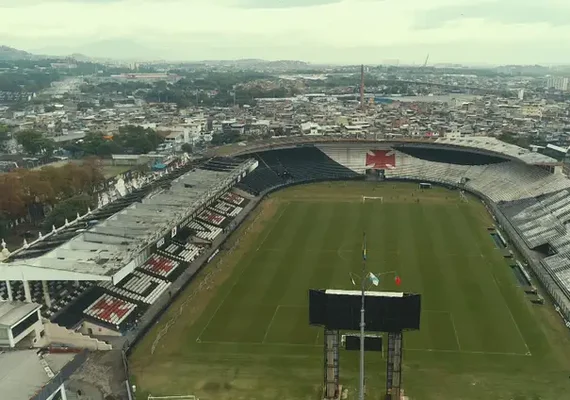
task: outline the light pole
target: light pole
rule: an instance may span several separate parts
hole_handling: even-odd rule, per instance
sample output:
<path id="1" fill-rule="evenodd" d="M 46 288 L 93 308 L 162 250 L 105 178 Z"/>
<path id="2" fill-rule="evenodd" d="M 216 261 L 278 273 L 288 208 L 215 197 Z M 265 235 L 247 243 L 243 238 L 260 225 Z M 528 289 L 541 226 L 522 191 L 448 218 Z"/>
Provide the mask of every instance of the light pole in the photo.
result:
<path id="1" fill-rule="evenodd" d="M 364 369 L 364 355 L 365 323 L 365 291 L 366 269 L 366 242 L 364 242 L 364 246 L 362 268 L 361 291 L 361 299 L 360 322 L 360 373 L 359 396 L 359 400 L 364 400 L 364 379 L 365 374 Z M 364 241 L 366 238 L 364 235 Z"/>
<path id="2" fill-rule="evenodd" d="M 366 261 L 367 257 L 366 242 L 366 233 L 363 233 L 362 262 L 362 276 L 360 277 L 361 283 L 361 299 L 360 322 L 359 326 L 360 328 L 360 364 L 359 387 L 359 400 L 364 400 L 364 383 L 365 379 L 364 362 L 364 350 L 365 328 L 365 291 L 366 287 L 365 286 L 367 278 L 366 271 Z M 353 284 L 355 285 L 354 280 L 351 273 L 351 279 Z"/>
<path id="3" fill-rule="evenodd" d="M 389 271 L 375 275 L 372 273 L 366 273 L 366 262 L 367 258 L 366 241 L 366 234 L 364 233 L 363 237 L 362 260 L 362 277 L 352 273 L 348 273 L 354 286 L 356 286 L 356 282 L 354 281 L 354 277 L 360 278 L 361 284 L 361 299 L 360 322 L 359 326 L 360 328 L 360 362 L 359 385 L 359 400 L 364 400 L 365 369 L 364 356 L 365 352 L 364 348 L 365 332 L 365 301 L 366 283 L 369 278 L 374 286 L 378 286 L 380 282 L 378 276 L 388 274 L 396 273 L 396 271 Z"/>

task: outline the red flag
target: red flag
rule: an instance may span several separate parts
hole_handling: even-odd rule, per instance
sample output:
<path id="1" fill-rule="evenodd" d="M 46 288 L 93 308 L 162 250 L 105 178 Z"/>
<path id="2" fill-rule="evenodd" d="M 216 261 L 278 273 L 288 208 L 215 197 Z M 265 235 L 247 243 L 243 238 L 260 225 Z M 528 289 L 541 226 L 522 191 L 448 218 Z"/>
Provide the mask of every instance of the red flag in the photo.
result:
<path id="1" fill-rule="evenodd" d="M 401 284 L 401 278 L 398 276 L 395 277 L 395 282 L 397 286 L 400 286 Z"/>

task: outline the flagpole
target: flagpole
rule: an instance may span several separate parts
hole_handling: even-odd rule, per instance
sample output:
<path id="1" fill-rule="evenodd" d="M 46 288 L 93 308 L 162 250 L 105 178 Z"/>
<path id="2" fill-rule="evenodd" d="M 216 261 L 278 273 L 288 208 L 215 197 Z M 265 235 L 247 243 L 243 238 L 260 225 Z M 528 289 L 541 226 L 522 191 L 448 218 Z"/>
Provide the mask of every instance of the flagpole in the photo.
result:
<path id="1" fill-rule="evenodd" d="M 366 233 L 364 233 L 363 238 L 363 255 L 362 266 L 361 289 L 361 299 L 360 322 L 360 375 L 359 396 L 359 400 L 364 400 L 364 350 L 365 328 L 365 283 L 367 278 L 366 275 Z"/>

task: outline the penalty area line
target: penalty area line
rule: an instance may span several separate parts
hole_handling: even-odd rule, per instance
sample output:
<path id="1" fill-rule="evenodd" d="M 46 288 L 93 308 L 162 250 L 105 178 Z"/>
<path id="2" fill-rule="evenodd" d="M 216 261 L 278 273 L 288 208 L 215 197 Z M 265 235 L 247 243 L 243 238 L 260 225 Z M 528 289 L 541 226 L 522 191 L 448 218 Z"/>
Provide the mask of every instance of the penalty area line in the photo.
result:
<path id="1" fill-rule="evenodd" d="M 263 338 L 262 343 L 265 343 L 268 335 L 270 331 L 272 325 L 274 321 L 279 309 L 282 306 L 278 305 L 275 310 L 271 319 L 266 329 L 266 331 Z"/>
<path id="2" fill-rule="evenodd" d="M 498 352 L 476 351 L 458 350 L 436 349 L 422 349 L 408 348 L 404 348 L 404 351 L 432 352 L 460 354 L 483 355 L 492 355 L 509 356 L 528 357 L 532 356 L 531 354 L 521 353 Z"/>

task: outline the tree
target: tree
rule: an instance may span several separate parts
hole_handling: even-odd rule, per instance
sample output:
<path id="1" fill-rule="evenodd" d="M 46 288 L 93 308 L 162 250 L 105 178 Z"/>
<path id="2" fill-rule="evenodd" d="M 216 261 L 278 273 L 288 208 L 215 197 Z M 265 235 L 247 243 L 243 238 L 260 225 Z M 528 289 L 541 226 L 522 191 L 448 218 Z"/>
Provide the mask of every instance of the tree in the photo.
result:
<path id="1" fill-rule="evenodd" d="M 113 108 L 114 106 L 114 101 L 110 99 L 105 99 L 100 102 L 101 106 L 105 108 Z"/>
<path id="2" fill-rule="evenodd" d="M 47 231 L 51 230 L 52 226 L 60 227 L 64 224 L 66 219 L 69 221 L 75 220 L 77 214 L 84 215 L 87 211 L 88 207 L 93 207 L 95 202 L 94 202 L 92 197 L 87 195 L 80 195 L 68 199 L 56 205 L 49 214 L 48 214 L 43 223 L 43 229 Z"/>
<path id="3" fill-rule="evenodd" d="M 113 137 L 113 140 L 124 152 L 134 154 L 144 154 L 154 150 L 165 140 L 153 130 L 149 128 L 143 128 L 139 126 L 128 125 L 119 128 L 119 133 Z"/>
<path id="4" fill-rule="evenodd" d="M 189 143 L 185 143 L 181 146 L 181 150 L 187 153 L 192 153 L 193 151 L 193 146 Z"/>
<path id="5" fill-rule="evenodd" d="M 13 219 L 25 216 L 27 208 L 24 199 L 23 189 L 21 179 L 14 173 L 6 173 L 4 174 L 0 174 L 0 213 L 2 214 L 2 218 L 9 219 Z"/>
<path id="6" fill-rule="evenodd" d="M 0 124 L 0 151 L 5 151 L 7 146 L 7 144 L 11 137 L 9 128 L 5 125 Z"/>
<path id="7" fill-rule="evenodd" d="M 93 104 L 89 102 L 82 101 L 77 103 L 77 111 L 86 111 L 86 110 L 94 108 L 94 104 Z"/>
<path id="8" fill-rule="evenodd" d="M 44 137 L 42 133 L 32 130 L 20 132 L 16 137 L 19 144 L 23 147 L 25 152 L 31 155 L 39 155 L 43 154 L 47 156 L 51 156 L 55 147 L 55 143 L 50 139 Z"/>
<path id="9" fill-rule="evenodd" d="M 227 133 L 215 133 L 213 134 L 211 144 L 214 145 L 219 145 L 239 142 L 241 138 L 239 134 L 235 132 L 231 132 Z"/>

